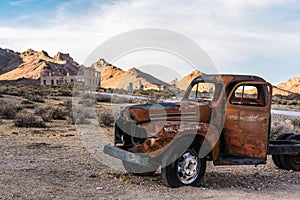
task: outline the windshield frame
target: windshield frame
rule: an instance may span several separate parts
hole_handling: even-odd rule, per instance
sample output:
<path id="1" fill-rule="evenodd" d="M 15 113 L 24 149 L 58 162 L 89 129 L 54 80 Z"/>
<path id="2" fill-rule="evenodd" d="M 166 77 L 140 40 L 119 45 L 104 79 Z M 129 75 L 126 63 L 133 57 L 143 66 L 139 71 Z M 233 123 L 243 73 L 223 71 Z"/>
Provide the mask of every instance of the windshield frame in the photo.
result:
<path id="1" fill-rule="evenodd" d="M 185 93 L 182 99 L 182 101 L 193 101 L 193 99 L 191 99 L 189 97 L 192 90 L 195 85 L 201 83 L 210 83 L 215 85 L 214 93 L 213 95 L 213 99 L 210 101 L 208 102 L 214 102 L 218 100 L 220 96 L 220 94 L 222 90 L 221 88 L 224 88 L 224 83 L 221 81 L 219 81 L 209 77 L 210 76 L 200 76 L 193 79 L 193 80 L 189 85 L 187 88 Z M 204 99 L 203 99 L 203 101 L 209 101 Z M 197 91 L 198 93 L 198 89 L 197 87 Z"/>

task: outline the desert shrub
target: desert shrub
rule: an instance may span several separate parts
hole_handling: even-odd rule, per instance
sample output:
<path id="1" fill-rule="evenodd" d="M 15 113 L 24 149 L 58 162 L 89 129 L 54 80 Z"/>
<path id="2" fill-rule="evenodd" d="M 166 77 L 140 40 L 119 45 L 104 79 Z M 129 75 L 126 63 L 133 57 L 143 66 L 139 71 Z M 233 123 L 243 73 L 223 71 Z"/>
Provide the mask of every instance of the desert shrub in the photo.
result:
<path id="1" fill-rule="evenodd" d="M 291 100 L 287 101 L 287 104 L 285 105 L 297 105 L 297 101 L 295 100 Z"/>
<path id="2" fill-rule="evenodd" d="M 52 120 L 53 118 L 53 108 L 49 106 L 47 107 L 39 107 L 35 109 L 35 114 L 41 116 L 44 122 L 47 122 Z"/>
<path id="3" fill-rule="evenodd" d="M 299 128 L 300 126 L 300 119 L 292 119 L 291 122 L 294 127 L 295 130 Z"/>
<path id="4" fill-rule="evenodd" d="M 13 102 L 0 101 L 0 116 L 3 118 L 7 119 L 11 119 L 15 118 L 17 112 L 21 110 L 22 108 L 20 106 Z"/>
<path id="5" fill-rule="evenodd" d="M 103 95 L 101 94 L 96 96 L 96 101 L 99 102 L 111 102 L 111 96 L 107 95 Z"/>
<path id="6" fill-rule="evenodd" d="M 73 107 L 72 102 L 71 100 L 67 100 L 62 103 L 59 103 L 58 106 L 63 109 L 63 110 L 65 113 L 66 118 L 67 116 L 71 118 L 73 117 L 73 109 L 72 111 Z"/>
<path id="7" fill-rule="evenodd" d="M 82 99 L 95 99 L 95 95 L 90 93 L 85 93 L 82 97 Z"/>
<path id="8" fill-rule="evenodd" d="M 54 108 L 52 111 L 52 115 L 53 119 L 58 120 L 65 120 L 66 118 L 67 115 L 68 117 L 68 114 L 66 110 L 59 108 Z"/>
<path id="9" fill-rule="evenodd" d="M 63 96 L 72 96 L 72 90 L 68 88 L 59 88 L 58 90 L 58 94 L 56 95 Z"/>
<path id="10" fill-rule="evenodd" d="M 135 96 L 136 95 L 140 95 L 149 96 L 150 95 L 149 91 L 145 90 L 138 90 L 134 91 Z"/>
<path id="11" fill-rule="evenodd" d="M 31 101 L 39 103 L 44 103 L 45 102 L 43 97 L 39 95 L 28 94 L 24 96 L 26 97 L 25 98 Z"/>
<path id="12" fill-rule="evenodd" d="M 91 107 L 95 106 L 95 100 L 91 99 L 83 99 L 78 102 L 78 103 L 86 107 Z"/>
<path id="13" fill-rule="evenodd" d="M 22 107 L 24 109 L 33 109 L 37 106 L 34 104 L 23 104 Z"/>
<path id="14" fill-rule="evenodd" d="M 24 127 L 28 128 L 33 127 L 44 128 L 46 127 L 45 123 L 37 118 L 34 114 L 27 111 L 22 111 L 18 113 L 17 113 L 16 117 L 14 121 L 15 126 L 20 127 Z"/>
<path id="15" fill-rule="evenodd" d="M 115 88 L 113 91 L 113 93 L 122 94 L 128 94 L 128 91 L 123 89 Z"/>
<path id="16" fill-rule="evenodd" d="M 21 101 L 22 108 L 29 109 L 33 109 L 37 106 L 31 101 L 27 100 L 22 100 L 24 101 Z"/>
<path id="17" fill-rule="evenodd" d="M 72 101 L 68 101 L 70 100 L 67 101 L 66 100 L 63 104 L 68 115 L 71 116 L 72 116 L 72 107 L 73 109 Z"/>
<path id="18" fill-rule="evenodd" d="M 112 114 L 106 111 L 101 111 L 98 115 L 98 120 L 100 125 L 103 126 L 112 126 L 112 125 L 114 122 L 114 118 Z"/>
<path id="19" fill-rule="evenodd" d="M 23 100 L 22 99 L 21 104 L 34 104 L 32 101 L 28 100 Z"/>

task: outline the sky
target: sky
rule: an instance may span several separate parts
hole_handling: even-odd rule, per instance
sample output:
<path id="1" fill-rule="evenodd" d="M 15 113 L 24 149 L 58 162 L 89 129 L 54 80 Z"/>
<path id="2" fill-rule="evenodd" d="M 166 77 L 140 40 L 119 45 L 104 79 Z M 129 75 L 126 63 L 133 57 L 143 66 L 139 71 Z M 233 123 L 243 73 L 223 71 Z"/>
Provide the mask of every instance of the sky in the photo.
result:
<path id="1" fill-rule="evenodd" d="M 77 62 L 85 64 L 87 58 L 97 47 L 113 37 L 128 31 L 146 28 L 166 29 L 184 35 L 197 43 L 207 54 L 213 62 L 218 73 L 242 74 L 251 74 L 261 76 L 271 83 L 276 84 L 287 80 L 292 77 L 300 77 L 300 1 L 294 0 L 188 0 L 185 1 L 173 0 L 158 1 L 154 0 L 118 0 L 114 1 L 96 0 L 1 0 L 0 4 L 0 47 L 22 52 L 30 48 L 38 51 L 45 50 L 52 56 L 58 52 L 69 53 Z M 133 66 L 137 67 L 159 65 L 160 57 L 165 57 L 163 65 L 172 68 L 173 72 L 183 76 L 190 72 L 191 68 L 182 65 L 189 65 L 171 56 L 142 52 L 121 57 L 112 63 L 123 69 L 127 69 Z"/>

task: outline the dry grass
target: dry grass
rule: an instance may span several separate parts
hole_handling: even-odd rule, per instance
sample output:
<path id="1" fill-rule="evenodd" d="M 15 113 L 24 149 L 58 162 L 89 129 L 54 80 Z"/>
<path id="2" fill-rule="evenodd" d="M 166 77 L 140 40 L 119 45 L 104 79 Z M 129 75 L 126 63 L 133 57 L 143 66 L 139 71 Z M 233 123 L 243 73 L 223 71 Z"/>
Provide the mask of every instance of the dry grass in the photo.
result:
<path id="1" fill-rule="evenodd" d="M 282 115 L 272 114 L 272 118 L 271 131 L 270 136 L 272 140 L 274 140 L 280 135 L 283 133 L 291 132 L 294 133 L 299 133 L 300 131 L 300 121 L 299 117 L 297 117 Z"/>
<path id="2" fill-rule="evenodd" d="M 107 111 L 102 111 L 98 112 L 98 120 L 100 125 L 103 126 L 108 126 L 108 127 L 112 126 L 114 122 L 114 118 L 112 114 L 113 113 L 111 113 Z"/>
<path id="3" fill-rule="evenodd" d="M 22 127 L 29 128 L 33 127 L 40 128 L 45 128 L 46 126 L 44 122 L 42 121 L 32 113 L 29 112 L 24 110 L 16 114 L 16 116 L 14 120 L 14 125 L 17 127 Z"/>
<path id="4" fill-rule="evenodd" d="M 0 103 L 0 117 L 6 119 L 14 119 L 16 115 L 16 113 L 20 111 L 22 108 L 21 106 L 14 102 L 1 100 Z"/>

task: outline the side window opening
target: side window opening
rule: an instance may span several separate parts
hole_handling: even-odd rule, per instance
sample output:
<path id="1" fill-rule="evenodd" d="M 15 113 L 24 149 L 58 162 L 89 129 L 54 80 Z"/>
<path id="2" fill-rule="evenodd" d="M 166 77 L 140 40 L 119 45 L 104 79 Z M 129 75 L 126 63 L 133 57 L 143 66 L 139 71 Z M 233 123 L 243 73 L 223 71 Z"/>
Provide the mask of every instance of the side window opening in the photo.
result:
<path id="1" fill-rule="evenodd" d="M 240 85 L 240 86 L 236 88 L 230 99 L 230 103 L 236 105 L 255 106 L 264 107 L 265 105 L 265 100 L 263 91 L 263 85 Z"/>

